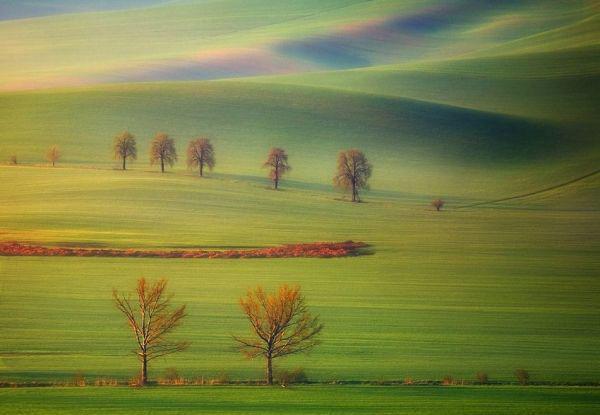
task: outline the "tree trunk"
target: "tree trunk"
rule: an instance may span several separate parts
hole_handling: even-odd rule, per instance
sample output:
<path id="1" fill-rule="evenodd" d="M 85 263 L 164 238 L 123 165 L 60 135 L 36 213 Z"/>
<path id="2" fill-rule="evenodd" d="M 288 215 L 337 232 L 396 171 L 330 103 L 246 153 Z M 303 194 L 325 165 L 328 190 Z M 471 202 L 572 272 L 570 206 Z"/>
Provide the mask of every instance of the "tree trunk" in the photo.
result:
<path id="1" fill-rule="evenodd" d="M 164 173 L 164 160 L 161 156 L 161 172 Z"/>
<path id="2" fill-rule="evenodd" d="M 199 163 L 199 167 L 200 177 L 203 177 L 203 163 L 201 163 L 203 162 Z"/>
<path id="3" fill-rule="evenodd" d="M 140 386 L 142 386 L 146 385 L 147 381 L 147 356 L 144 354 L 142 357 L 142 368 L 140 376 Z"/>
<path id="4" fill-rule="evenodd" d="M 55 167 L 55 161 L 52 161 L 52 167 Z"/>
<path id="5" fill-rule="evenodd" d="M 267 365 L 266 370 L 267 384 L 269 385 L 273 385 L 273 377 L 272 362 L 272 358 L 269 354 L 267 357 Z"/>
<path id="6" fill-rule="evenodd" d="M 274 181 L 274 189 L 277 190 L 278 188 L 278 178 L 275 178 Z"/>
<path id="7" fill-rule="evenodd" d="M 124 155 L 122 165 L 122 170 L 126 170 L 126 158 Z"/>
<path id="8" fill-rule="evenodd" d="M 358 198 L 356 187 L 356 184 L 354 183 L 352 183 L 352 202 L 357 202 Z"/>

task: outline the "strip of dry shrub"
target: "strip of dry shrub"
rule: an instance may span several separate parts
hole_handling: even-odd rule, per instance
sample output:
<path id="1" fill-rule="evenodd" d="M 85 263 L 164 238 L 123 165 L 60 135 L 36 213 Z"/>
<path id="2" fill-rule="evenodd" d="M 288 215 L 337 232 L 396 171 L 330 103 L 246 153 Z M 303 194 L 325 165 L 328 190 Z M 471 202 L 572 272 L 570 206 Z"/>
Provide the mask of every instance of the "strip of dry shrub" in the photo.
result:
<path id="1" fill-rule="evenodd" d="M 239 258 L 280 258 L 311 257 L 328 258 L 352 256 L 360 254 L 360 249 L 366 247 L 366 243 L 350 241 L 343 242 L 324 242 L 293 244 L 284 245 L 276 247 L 249 249 L 216 251 L 204 250 L 147 250 L 125 249 L 100 249 L 56 247 L 49 247 L 12 242 L 0 244 L 0 256 L 52 256 L 75 257 L 129 257 L 152 258 L 218 258 L 222 259 Z"/>

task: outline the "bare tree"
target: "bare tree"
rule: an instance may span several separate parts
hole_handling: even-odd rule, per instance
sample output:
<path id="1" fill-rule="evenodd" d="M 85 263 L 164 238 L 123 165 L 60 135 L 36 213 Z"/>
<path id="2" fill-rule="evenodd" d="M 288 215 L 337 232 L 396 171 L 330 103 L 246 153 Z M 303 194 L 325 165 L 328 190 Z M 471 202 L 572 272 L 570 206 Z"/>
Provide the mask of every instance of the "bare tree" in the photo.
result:
<path id="1" fill-rule="evenodd" d="M 526 385 L 528 384 L 530 379 L 530 375 L 528 371 L 524 369 L 520 368 L 515 370 L 515 377 L 516 377 L 519 384 L 522 385 Z"/>
<path id="2" fill-rule="evenodd" d="M 128 159 L 133 160 L 137 159 L 137 150 L 136 141 L 133 135 L 127 131 L 124 132 L 118 135 L 114 138 L 113 145 L 114 155 L 116 159 L 122 159 L 122 170 L 126 170 L 126 160 Z"/>
<path id="3" fill-rule="evenodd" d="M 161 172 L 164 173 L 165 163 L 168 163 L 171 168 L 177 159 L 176 148 L 175 150 L 174 140 L 164 133 L 157 133 L 154 139 L 152 140 L 150 150 L 150 162 L 153 166 L 156 162 L 160 162 Z"/>
<path id="4" fill-rule="evenodd" d="M 283 148 L 271 148 L 267 160 L 264 162 L 263 167 L 269 167 L 269 178 L 273 181 L 274 189 L 278 189 L 279 182 L 283 174 L 292 169 L 288 162 L 288 156 Z"/>
<path id="5" fill-rule="evenodd" d="M 51 163 L 53 167 L 55 167 L 55 163 L 60 159 L 61 155 L 59 148 L 55 145 L 53 145 L 47 150 L 46 155 L 46 159 Z"/>
<path id="6" fill-rule="evenodd" d="M 248 291 L 247 295 L 239 300 L 241 307 L 250 322 L 252 337 L 248 338 L 233 337 L 238 343 L 241 352 L 250 358 L 261 356 L 266 357 L 266 380 L 269 385 L 273 385 L 273 371 L 272 360 L 281 357 L 306 351 L 319 344 L 317 337 L 322 330 L 323 326 L 319 321 L 318 316 L 312 316 L 308 310 L 303 296 L 300 291 L 300 287 L 290 287 L 283 285 L 274 294 L 268 294 L 260 287 Z"/>
<path id="7" fill-rule="evenodd" d="M 126 317 L 128 324 L 134 335 L 137 347 L 134 351 L 141 363 L 140 385 L 145 385 L 147 381 L 147 371 L 148 363 L 157 358 L 185 350 L 190 345 L 186 341 L 171 341 L 166 338 L 175 329 L 181 325 L 183 319 L 186 315 L 185 305 L 172 309 L 171 301 L 172 297 L 165 294 L 167 283 L 166 279 L 161 279 L 152 285 L 142 278 L 137 281 L 136 294 L 137 298 L 132 300 L 130 295 L 119 294 L 115 288 L 113 292 L 113 298 L 116 306 Z"/>
<path id="8" fill-rule="evenodd" d="M 431 204 L 437 211 L 440 211 L 444 205 L 446 203 L 441 199 L 436 199 L 432 201 Z"/>
<path id="9" fill-rule="evenodd" d="M 359 191 L 362 189 L 368 189 L 368 180 L 372 173 L 372 166 L 368 161 L 363 152 L 357 149 L 351 149 L 346 151 L 340 151 L 338 156 L 337 173 L 333 180 L 335 186 L 344 190 L 351 192 L 352 198 L 352 202 L 360 202 Z"/>
<path id="10" fill-rule="evenodd" d="M 215 167 L 215 158 L 214 149 L 209 139 L 203 138 L 198 138 L 191 141 L 188 146 L 187 153 L 187 164 L 189 168 L 193 168 L 197 167 L 199 170 L 199 174 L 202 178 L 205 165 L 211 170 Z"/>
<path id="11" fill-rule="evenodd" d="M 477 381 L 481 384 L 486 384 L 489 382 L 489 378 L 487 374 L 487 373 L 481 371 L 476 373 L 476 377 Z"/>

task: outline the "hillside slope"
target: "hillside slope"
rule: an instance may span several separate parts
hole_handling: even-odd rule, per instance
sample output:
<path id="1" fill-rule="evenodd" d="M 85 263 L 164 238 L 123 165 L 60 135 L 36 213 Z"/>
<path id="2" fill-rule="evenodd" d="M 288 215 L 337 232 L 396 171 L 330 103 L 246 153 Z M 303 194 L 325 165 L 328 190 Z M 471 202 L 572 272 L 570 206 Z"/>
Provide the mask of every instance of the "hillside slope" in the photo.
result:
<path id="1" fill-rule="evenodd" d="M 502 53 L 517 49 L 532 51 L 565 46 L 597 44 L 596 9 L 584 0 L 570 2 L 539 0 L 492 2 L 469 0 L 440 1 L 388 0 L 314 0 L 273 2 L 264 0 L 180 0 L 143 8 L 84 13 L 73 13 L 36 18 L 0 21 L 0 90 L 30 89 L 121 82 L 212 79 L 362 67 L 456 57 L 471 54 Z"/>
<path id="2" fill-rule="evenodd" d="M 127 128 L 138 136 L 141 168 L 148 168 L 146 156 L 150 139 L 157 131 L 166 131 L 175 137 L 181 156 L 188 139 L 204 134 L 214 140 L 217 152 L 217 172 L 247 175 L 263 175 L 260 165 L 270 146 L 279 145 L 288 149 L 293 170 L 289 177 L 297 180 L 329 184 L 334 171 L 337 152 L 342 148 L 361 147 L 376 167 L 372 182 L 375 188 L 431 194 L 476 195 L 482 192 L 496 194 L 496 186 L 529 187 L 522 173 L 542 174 L 580 174 L 597 156 L 594 142 L 576 127 L 401 98 L 304 86 L 225 81 L 185 83 L 129 85 L 57 92 L 6 94 L 0 95 L 1 118 L 6 128 L 0 133 L 3 142 L 0 157 L 5 160 L 13 153 L 24 163 L 41 163 L 47 146 L 58 144 L 64 152 L 63 162 L 103 167 L 112 166 L 110 149 L 113 135 Z M 521 177 L 517 183 L 508 179 L 515 175 Z"/>
<path id="3" fill-rule="evenodd" d="M 487 111 L 570 123 L 599 124 L 597 114 L 600 109 L 600 102 L 594 89 L 600 81 L 600 45 L 554 51 L 529 53 L 488 57 L 475 57 L 399 65 L 392 65 L 360 69 L 257 78 L 257 81 L 299 85 L 307 85 L 410 98 Z"/>

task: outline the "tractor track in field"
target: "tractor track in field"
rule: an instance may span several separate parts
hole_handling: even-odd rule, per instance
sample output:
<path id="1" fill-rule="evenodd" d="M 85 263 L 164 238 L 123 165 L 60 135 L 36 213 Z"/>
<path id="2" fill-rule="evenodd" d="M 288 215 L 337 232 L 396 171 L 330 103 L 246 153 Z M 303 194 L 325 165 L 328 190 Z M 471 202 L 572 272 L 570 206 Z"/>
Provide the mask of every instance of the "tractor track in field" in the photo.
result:
<path id="1" fill-rule="evenodd" d="M 589 178 L 600 173 L 600 168 L 586 174 L 559 184 L 555 185 L 531 192 L 521 194 L 517 195 L 493 200 L 489 201 L 485 201 L 473 203 L 467 205 L 459 206 L 455 209 L 461 209 L 474 207 L 491 204 L 503 202 L 513 200 L 525 198 L 540 194 L 558 189 L 564 187 L 571 185 L 578 182 Z"/>

